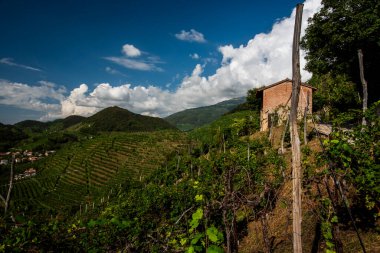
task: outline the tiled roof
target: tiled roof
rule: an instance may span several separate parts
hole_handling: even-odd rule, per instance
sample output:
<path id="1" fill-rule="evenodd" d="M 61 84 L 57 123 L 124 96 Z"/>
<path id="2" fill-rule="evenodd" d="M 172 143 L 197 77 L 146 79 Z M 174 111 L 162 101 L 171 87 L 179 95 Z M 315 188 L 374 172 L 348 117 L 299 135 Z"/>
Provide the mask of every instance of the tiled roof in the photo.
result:
<path id="1" fill-rule="evenodd" d="M 282 80 L 267 86 L 264 86 L 258 89 L 257 88 L 257 92 L 259 92 L 275 86 L 285 82 L 291 82 L 292 80 L 288 78 Z M 306 83 L 301 83 L 302 86 L 308 87 L 314 90 L 316 90 L 316 88 L 311 86 Z"/>

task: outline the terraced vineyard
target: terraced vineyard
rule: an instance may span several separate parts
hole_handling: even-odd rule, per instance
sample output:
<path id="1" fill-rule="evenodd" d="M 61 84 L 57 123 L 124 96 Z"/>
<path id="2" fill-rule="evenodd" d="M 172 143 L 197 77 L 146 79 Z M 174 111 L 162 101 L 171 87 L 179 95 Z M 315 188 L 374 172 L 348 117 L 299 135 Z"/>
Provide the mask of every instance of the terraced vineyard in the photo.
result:
<path id="1" fill-rule="evenodd" d="M 105 196 L 116 186 L 128 180 L 139 180 L 163 163 L 166 155 L 178 149 L 184 148 L 186 144 L 186 135 L 178 131 L 167 130 L 155 132 L 123 133 L 118 132 L 103 134 L 92 139 L 72 144 L 66 147 L 44 161 L 35 177 L 15 182 L 13 190 L 13 198 L 15 205 L 21 207 L 25 205 L 37 205 L 53 209 L 83 205 L 99 201 L 100 197 Z M 6 186 L 2 186 L 1 191 L 5 192 Z"/>

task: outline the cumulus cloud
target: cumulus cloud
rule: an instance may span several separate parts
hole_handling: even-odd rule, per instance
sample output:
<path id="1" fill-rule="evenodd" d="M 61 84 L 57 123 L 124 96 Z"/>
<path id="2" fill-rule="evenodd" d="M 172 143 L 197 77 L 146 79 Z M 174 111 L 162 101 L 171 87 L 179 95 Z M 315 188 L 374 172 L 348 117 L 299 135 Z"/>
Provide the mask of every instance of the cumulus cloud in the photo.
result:
<path id="1" fill-rule="evenodd" d="M 236 83 L 249 84 L 254 87 L 268 84 L 291 76 L 292 42 L 294 25 L 295 11 L 294 9 L 290 18 L 285 18 L 280 21 L 275 23 L 270 33 L 266 34 L 262 33 L 257 35 L 246 44 L 235 48 L 231 45 L 222 46 L 218 49 L 223 54 L 222 67 L 218 70 L 217 74 L 222 75 L 232 75 Z M 302 35 L 307 25 L 307 19 L 313 15 L 320 7 L 320 0 L 309 0 L 305 2 L 303 15 L 302 28 Z M 304 81 L 310 77 L 310 73 L 302 70 L 301 74 Z M 301 66 L 305 66 L 305 53 L 301 50 Z"/>
<path id="2" fill-rule="evenodd" d="M 126 56 L 131 57 L 136 57 L 141 55 L 141 51 L 134 46 L 135 45 L 125 44 L 124 46 L 123 44 L 122 51 Z"/>
<path id="3" fill-rule="evenodd" d="M 29 70 L 41 72 L 42 70 L 40 69 L 25 65 L 17 63 L 16 64 L 12 58 L 2 58 L 1 60 L 0 58 L 0 63 L 7 65 L 21 68 Z"/>
<path id="4" fill-rule="evenodd" d="M 213 75 L 204 76 L 204 66 L 197 64 L 191 73 L 180 80 L 177 89 L 171 92 L 153 85 L 147 87 L 129 84 L 114 86 L 108 83 L 101 83 L 91 90 L 88 85 L 82 84 L 71 91 L 70 95 L 62 99 L 62 96 L 54 95 L 61 100 L 60 113 L 62 117 L 74 114 L 88 116 L 104 108 L 115 105 L 125 108 L 140 114 L 163 117 L 181 110 L 213 104 L 224 100 L 246 95 L 247 90 L 276 82 L 287 77 L 291 78 L 292 39 L 295 14 L 295 9 L 290 16 L 275 23 L 269 33 L 258 34 L 245 45 L 238 46 L 226 45 L 219 47 L 219 51 L 223 57 L 219 67 Z M 320 0 L 306 0 L 304 7 L 303 22 L 302 26 L 303 30 L 307 27 L 307 19 L 320 9 Z M 115 57 L 109 59 L 124 65 L 132 64 L 127 61 L 120 61 L 120 59 L 132 60 L 125 57 L 119 59 Z M 303 70 L 301 74 L 304 82 L 310 77 L 310 73 Z M 301 50 L 301 68 L 305 65 L 304 54 Z M 139 68 L 148 68 L 144 64 Z M 45 89 L 51 89 L 44 85 Z"/>
<path id="5" fill-rule="evenodd" d="M 180 40 L 192 42 L 203 43 L 207 42 L 206 41 L 206 39 L 205 39 L 203 34 L 199 32 L 194 29 L 189 30 L 191 31 L 187 31 L 183 30 L 179 33 L 175 34 L 175 37 Z"/>
<path id="6" fill-rule="evenodd" d="M 189 55 L 191 57 L 189 58 L 196 59 L 200 59 L 200 57 L 197 53 L 194 53 Z"/>
<path id="7" fill-rule="evenodd" d="M 170 103 L 170 101 L 165 101 L 170 99 L 171 95 L 170 93 L 153 86 L 146 87 L 138 86 L 132 88 L 130 84 L 121 85 L 121 86 L 114 87 L 107 83 L 101 83 L 92 92 L 88 93 L 88 87 L 86 84 L 82 84 L 71 92 L 70 96 L 61 103 L 62 107 L 62 116 L 64 117 L 74 114 L 88 116 L 103 108 L 116 105 L 126 108 L 132 111 L 147 115 L 154 115 L 158 116 L 167 111 Z M 165 102 L 169 102 L 167 106 Z"/>
<path id="8" fill-rule="evenodd" d="M 294 25 L 295 11 L 294 9 L 291 16 L 276 22 L 269 33 L 262 33 L 257 35 L 246 44 L 238 47 L 227 45 L 219 47 L 219 51 L 222 55 L 221 65 L 213 75 L 203 76 L 203 66 L 199 64 L 196 65 L 191 75 L 184 76 L 177 89 L 172 92 L 153 86 L 146 87 L 140 86 L 133 87 L 129 84 L 114 87 L 107 83 L 99 84 L 90 94 L 81 93 L 81 96 L 70 96 L 66 101 L 70 101 L 70 108 L 81 108 L 81 115 L 88 115 L 107 106 L 117 105 L 140 114 L 165 116 L 184 109 L 208 105 L 229 99 L 246 95 L 247 90 L 276 82 L 285 78 L 291 78 L 292 70 L 291 63 L 292 55 L 292 42 Z M 304 5 L 303 22 L 302 26 L 303 32 L 307 25 L 307 19 L 320 9 L 320 0 L 307 0 Z M 302 70 L 301 74 L 304 82 L 310 77 L 310 73 Z M 62 103 L 62 111 L 65 117 L 76 110 L 64 111 L 66 104 Z M 304 53 L 301 51 L 301 66 L 305 66 Z"/>
<path id="9" fill-rule="evenodd" d="M 37 85 L 33 86 L 26 84 L 14 82 L 11 82 L 7 80 L 0 80 L 1 93 L 0 94 L 0 104 L 13 106 L 19 108 L 45 112 L 51 115 L 60 115 L 61 108 L 60 104 L 65 98 L 66 89 L 53 83 L 44 81 L 40 81 Z"/>

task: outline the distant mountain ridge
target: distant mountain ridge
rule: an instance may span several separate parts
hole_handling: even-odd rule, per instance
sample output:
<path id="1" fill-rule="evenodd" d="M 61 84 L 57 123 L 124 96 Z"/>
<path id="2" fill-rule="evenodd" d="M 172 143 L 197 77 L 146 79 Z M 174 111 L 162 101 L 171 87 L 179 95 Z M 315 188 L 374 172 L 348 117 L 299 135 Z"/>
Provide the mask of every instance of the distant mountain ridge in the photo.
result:
<path id="1" fill-rule="evenodd" d="M 87 119 L 85 117 L 76 115 L 72 115 L 62 119 L 57 119 L 53 121 L 45 122 L 43 122 L 35 120 L 26 120 L 19 122 L 13 125 L 15 126 L 22 129 L 28 129 L 35 132 L 41 132 L 49 129 L 62 130 L 79 123 L 85 119 Z"/>
<path id="2" fill-rule="evenodd" d="M 48 122 L 42 122 L 34 120 L 26 120 L 14 124 L 15 127 L 31 132 L 41 132 L 47 130 L 57 131 L 69 129 L 73 131 L 80 130 L 85 132 L 110 131 L 150 131 L 168 129 L 176 129 L 175 127 L 166 121 L 160 118 L 153 117 L 137 114 L 116 106 L 106 108 L 87 118 L 82 116 L 74 115 L 69 116 L 63 119 L 59 119 Z"/>
<path id="3" fill-rule="evenodd" d="M 236 98 L 224 101 L 213 105 L 184 110 L 173 114 L 163 119 L 175 126 L 179 129 L 183 131 L 188 131 L 193 129 L 210 123 L 217 119 L 224 114 L 229 112 L 238 106 L 246 101 L 246 97 L 239 97 L 241 98 Z"/>
<path id="4" fill-rule="evenodd" d="M 106 108 L 87 118 L 82 116 L 72 115 L 63 119 L 59 119 L 48 122 L 42 122 L 34 120 L 26 120 L 17 123 L 13 125 L 29 132 L 42 132 L 46 130 L 56 131 L 65 130 L 80 131 L 92 133 L 100 131 L 151 131 L 167 129 L 173 129 L 177 128 L 181 130 L 186 131 L 208 124 L 245 102 L 245 96 L 224 101 L 213 105 L 189 109 L 175 113 L 163 119 L 161 118 L 146 116 L 134 113 L 122 108 L 115 106 Z"/>
<path id="5" fill-rule="evenodd" d="M 82 127 L 86 127 L 96 131 L 151 131 L 169 129 L 176 129 L 175 127 L 161 118 L 146 116 L 134 113 L 122 108 L 115 106 L 106 108 L 91 116 L 87 118 L 81 122 Z"/>

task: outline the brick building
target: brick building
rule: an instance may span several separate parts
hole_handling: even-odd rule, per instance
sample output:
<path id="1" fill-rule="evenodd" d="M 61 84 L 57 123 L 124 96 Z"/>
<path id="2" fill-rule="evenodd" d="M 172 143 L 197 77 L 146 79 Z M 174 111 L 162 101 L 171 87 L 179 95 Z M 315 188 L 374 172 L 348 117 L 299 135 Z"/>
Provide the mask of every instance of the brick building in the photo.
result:
<path id="1" fill-rule="evenodd" d="M 289 112 L 291 101 L 290 101 L 292 90 L 292 80 L 288 79 L 284 79 L 271 85 L 263 87 L 257 90 L 256 96 L 261 99 L 261 109 L 260 113 L 261 131 L 267 130 L 272 124 L 276 125 L 279 124 L 286 119 Z M 309 104 L 308 113 L 312 113 L 312 93 L 315 88 L 308 85 L 302 82 L 301 87 L 298 108 L 298 116 L 301 117 L 303 116 L 307 103 L 307 97 L 309 97 Z"/>

